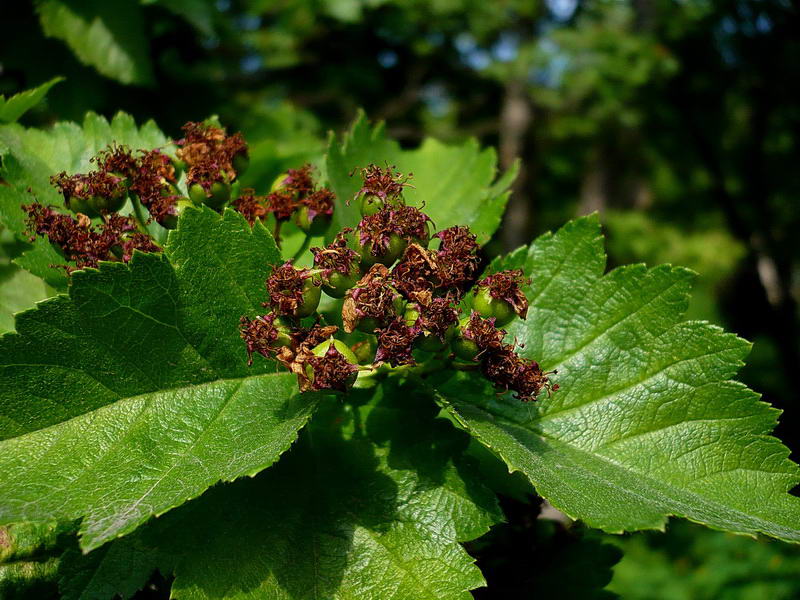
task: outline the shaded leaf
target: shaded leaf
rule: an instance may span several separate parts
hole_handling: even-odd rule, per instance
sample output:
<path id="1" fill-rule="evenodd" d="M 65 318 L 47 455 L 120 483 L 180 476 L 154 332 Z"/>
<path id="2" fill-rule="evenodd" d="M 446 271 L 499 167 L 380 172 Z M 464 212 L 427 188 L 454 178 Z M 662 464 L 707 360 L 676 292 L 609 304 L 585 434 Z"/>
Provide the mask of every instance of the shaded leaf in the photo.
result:
<path id="1" fill-rule="evenodd" d="M 0 121 L 7 123 L 15 122 L 24 114 L 40 102 L 54 85 L 64 80 L 64 77 L 55 77 L 35 88 L 18 93 L 6 99 L 3 95 L 0 95 Z"/>
<path id="2" fill-rule="evenodd" d="M 125 84 L 136 84 L 143 85 L 152 83 L 153 77 L 144 22 L 139 4 L 136 0 L 118 0 L 111 2 L 100 0 L 41 0 L 36 6 L 45 35 L 63 40 L 82 63 L 93 67 L 101 74 Z"/>

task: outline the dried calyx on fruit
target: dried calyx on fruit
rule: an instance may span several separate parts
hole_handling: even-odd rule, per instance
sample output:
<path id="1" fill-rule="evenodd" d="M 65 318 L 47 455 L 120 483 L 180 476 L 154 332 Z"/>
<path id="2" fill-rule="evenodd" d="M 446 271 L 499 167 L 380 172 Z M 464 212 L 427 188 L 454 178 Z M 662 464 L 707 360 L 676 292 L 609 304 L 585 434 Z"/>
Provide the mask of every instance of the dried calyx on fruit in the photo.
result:
<path id="1" fill-rule="evenodd" d="M 359 370 L 372 370 L 378 376 L 402 367 L 404 372 L 418 368 L 425 372 L 427 360 L 444 361 L 445 368 L 480 371 L 500 392 L 511 392 L 522 401 L 534 400 L 543 389 L 549 393 L 558 388 L 536 362 L 517 355 L 514 345 L 504 343 L 505 331 L 499 328 L 516 316 L 526 317 L 528 305 L 522 289 L 528 283 L 520 270 L 495 273 L 475 284 L 480 267 L 477 239 L 466 226 L 454 226 L 434 234 L 439 248 L 427 249 L 433 223 L 420 209 L 405 205 L 402 194 L 406 183 L 399 173 L 371 165 L 361 171 L 365 181 L 356 198 L 362 201 L 363 216 L 358 226 L 356 248 L 350 246 L 353 229 L 345 228 L 325 247 L 312 247 L 314 269 L 297 269 L 288 263 L 276 269 L 267 282 L 273 314 L 295 317 L 312 315 L 319 299 L 319 291 L 308 303 L 305 294 L 320 282 L 325 292 L 335 298 L 344 298 L 341 312 L 344 333 L 350 335 L 359 358 L 342 341 L 333 338 L 338 328 L 318 325 L 309 330 L 294 327 L 279 346 L 272 322 L 263 316 L 264 324 L 243 317 L 242 332 L 250 358 L 254 352 L 274 357 L 297 375 L 301 389 L 344 391 L 352 386 Z M 272 198 L 279 194 L 287 209 L 300 196 L 314 193 L 309 167 L 288 172 L 278 183 Z M 474 312 L 459 322 L 459 303 L 474 284 Z M 359 361 L 370 366 L 357 367 Z"/>
<path id="2" fill-rule="evenodd" d="M 35 202 L 21 207 L 27 214 L 26 222 L 33 241 L 37 235 L 46 236 L 52 244 L 56 246 L 67 260 L 76 262 L 76 267 L 64 266 L 68 272 L 78 269 L 98 266 L 99 261 L 130 261 L 134 250 L 146 252 L 157 252 L 161 249 L 146 235 L 138 231 L 133 219 L 115 214 L 109 216 L 98 226 L 94 226 L 86 215 L 79 215 L 78 219 L 56 212 L 53 207 Z"/>
<path id="3" fill-rule="evenodd" d="M 381 264 L 376 264 L 347 292 L 342 309 L 342 318 L 345 332 L 350 333 L 357 329 L 369 333 L 386 326 L 397 317 L 401 316 L 405 307 L 405 301 L 393 286 L 390 272 L 388 268 Z"/>
<path id="4" fill-rule="evenodd" d="M 307 164 L 297 169 L 290 169 L 284 174 L 278 177 L 273 184 L 271 192 L 267 197 L 267 211 L 273 213 L 278 225 L 293 218 L 294 223 L 309 236 L 317 236 L 323 234 L 328 228 L 331 222 L 334 209 L 335 195 L 328 188 L 317 188 L 313 176 L 313 167 Z"/>
<path id="5" fill-rule="evenodd" d="M 318 274 L 309 269 L 295 268 L 289 261 L 275 269 L 266 282 L 269 299 L 263 306 L 269 306 L 280 315 L 293 318 L 302 318 L 314 314 L 319 303 L 321 281 Z"/>
<path id="6" fill-rule="evenodd" d="M 268 212 L 265 196 L 257 196 L 254 189 L 250 188 L 244 188 L 237 199 L 230 204 L 236 211 L 243 215 L 251 226 L 257 221 L 264 218 Z"/>
<path id="7" fill-rule="evenodd" d="M 473 308 L 484 317 L 491 317 L 495 319 L 497 326 L 502 326 L 510 322 L 516 315 L 523 319 L 527 317 L 528 302 L 521 288 L 529 282 L 520 269 L 495 273 L 481 280 L 476 284 L 474 289 Z"/>
<path id="8" fill-rule="evenodd" d="M 468 319 L 462 321 L 456 339 L 453 344 L 453 349 L 457 356 L 466 360 L 479 361 L 482 373 L 501 391 L 515 391 L 515 397 L 524 401 L 534 401 L 543 388 L 549 393 L 558 389 L 558 385 L 550 382 L 549 376 L 557 371 L 543 372 L 536 361 L 520 357 L 515 351 L 513 345 L 502 343 L 507 332 L 497 328 L 494 317 L 484 318 L 474 310 Z"/>
<path id="9" fill-rule="evenodd" d="M 373 163 L 360 170 L 363 181 L 362 186 L 354 198 L 359 202 L 361 216 L 370 216 L 385 208 L 397 207 L 405 205 L 402 193 L 405 187 L 411 187 L 407 180 L 412 177 L 412 173 L 405 177 L 393 167 L 381 168 Z"/>
<path id="10" fill-rule="evenodd" d="M 323 248 L 312 246 L 311 251 L 314 257 L 314 267 L 320 270 L 323 284 L 322 289 L 330 296 L 334 298 L 343 298 L 347 290 L 353 287 L 361 277 L 360 260 L 359 254 L 348 246 L 347 236 L 352 232 L 352 228 L 344 228 L 330 244 Z"/>

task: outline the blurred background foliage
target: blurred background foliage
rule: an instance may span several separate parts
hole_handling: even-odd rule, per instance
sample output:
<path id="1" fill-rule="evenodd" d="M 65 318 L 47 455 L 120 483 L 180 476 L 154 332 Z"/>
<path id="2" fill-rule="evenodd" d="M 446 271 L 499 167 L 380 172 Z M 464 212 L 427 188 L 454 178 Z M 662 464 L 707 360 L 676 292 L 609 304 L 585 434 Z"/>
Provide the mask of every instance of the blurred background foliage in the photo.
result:
<path id="1" fill-rule="evenodd" d="M 384 119 L 390 134 L 410 147 L 429 135 L 453 142 L 470 136 L 497 147 L 502 167 L 523 160 L 504 228 L 488 249 L 495 254 L 513 248 L 579 214 L 600 210 L 607 228 L 610 266 L 631 262 L 685 264 L 700 273 L 688 316 L 713 321 L 755 342 L 743 379 L 784 412 L 778 434 L 798 456 L 800 433 L 800 266 L 800 177 L 795 142 L 800 132 L 800 13 L 791 0 L 216 0 L 41 0 L 5 3 L 0 28 L 0 93 L 7 95 L 65 76 L 36 108 L 22 117 L 23 124 L 44 126 L 60 119 L 79 120 L 88 109 L 110 116 L 121 109 L 141 120 L 154 118 L 167 133 L 178 137 L 182 123 L 215 114 L 231 129 L 242 129 L 251 145 L 253 164 L 244 182 L 262 192 L 280 171 L 322 155 L 328 130 L 342 131 L 362 106 L 372 119 Z M 614 540 L 626 550 L 608 589 L 632 598 L 800 598 L 799 555 L 795 548 L 722 534 L 677 522 L 664 534 L 635 535 Z M 0 278 L 9 292 L 0 296 L 4 315 L 48 294 L 42 283 L 8 264 L 17 250 L 12 239 L 1 238 Z M 3 331 L 13 325 L 0 317 Z"/>

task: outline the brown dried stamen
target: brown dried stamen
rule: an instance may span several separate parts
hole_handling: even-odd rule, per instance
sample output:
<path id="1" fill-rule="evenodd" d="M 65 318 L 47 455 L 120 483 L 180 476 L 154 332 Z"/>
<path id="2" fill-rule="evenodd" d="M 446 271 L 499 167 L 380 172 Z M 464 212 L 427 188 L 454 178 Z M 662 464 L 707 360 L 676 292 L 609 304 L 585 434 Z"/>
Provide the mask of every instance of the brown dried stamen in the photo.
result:
<path id="1" fill-rule="evenodd" d="M 411 364 L 415 362 L 412 355 L 413 344 L 419 333 L 419 329 L 413 326 L 409 326 L 402 317 L 396 317 L 385 327 L 377 331 L 378 346 L 375 359 L 377 363 L 387 363 L 393 366 Z"/>

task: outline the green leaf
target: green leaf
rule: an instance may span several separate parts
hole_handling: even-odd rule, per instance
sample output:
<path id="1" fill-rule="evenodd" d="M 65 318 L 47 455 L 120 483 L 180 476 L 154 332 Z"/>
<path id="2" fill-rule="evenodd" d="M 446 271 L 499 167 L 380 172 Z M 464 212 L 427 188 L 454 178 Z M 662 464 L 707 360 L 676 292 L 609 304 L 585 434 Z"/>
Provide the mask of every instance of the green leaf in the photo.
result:
<path id="1" fill-rule="evenodd" d="M 462 455 L 469 439 L 446 421 L 437 418 L 433 400 L 413 390 L 390 388 L 386 394 L 355 392 L 349 397 L 357 407 L 332 400 L 323 405 L 295 447 L 273 467 L 255 478 L 213 488 L 208 493 L 142 528 L 134 536 L 143 541 L 133 543 L 140 548 L 151 546 L 149 565 L 165 570 L 174 567 L 173 597 L 185 599 L 226 598 L 314 599 L 319 598 L 424 599 L 471 599 L 468 591 L 483 584 L 482 575 L 458 543 L 482 535 L 500 517 L 494 498 Z M 90 569 L 94 585 L 111 586 L 121 572 L 110 569 L 102 574 Z M 86 556 L 101 556 L 105 547 Z M 111 549 L 128 538 L 110 543 Z"/>
<path id="2" fill-rule="evenodd" d="M 641 265 L 622 267 L 603 275 L 604 255 L 597 217 L 575 220 L 553 235 L 542 236 L 529 248 L 516 252 L 496 268 L 522 268 L 533 280 L 526 292 L 532 304 L 526 321 L 509 328 L 529 357 L 535 357 L 546 370 L 559 369 L 555 380 L 562 389 L 531 406 L 508 397 L 497 398 L 478 378 L 458 378 L 441 386 L 443 404 L 460 424 L 507 462 L 510 469 L 524 472 L 543 496 L 567 515 L 609 532 L 663 527 L 668 515 L 677 515 L 721 529 L 748 534 L 759 532 L 790 541 L 800 541 L 800 499 L 785 493 L 800 481 L 797 466 L 788 460 L 788 450 L 770 435 L 779 413 L 739 382 L 730 381 L 750 348 L 748 343 L 704 322 L 680 322 L 686 307 L 692 274 L 685 269 L 664 266 L 648 269 Z"/>
<path id="3" fill-rule="evenodd" d="M 60 526 L 50 523 L 35 524 L 27 523 L 19 523 L 13 525 L 0 527 L 0 597 L 10 599 L 27 599 L 34 600 L 55 597 L 57 590 L 57 571 L 60 563 L 59 556 L 69 541 L 70 526 Z"/>
<path id="4" fill-rule="evenodd" d="M 112 3 L 102 0 L 41 0 L 36 6 L 45 36 L 61 39 L 66 43 L 82 63 L 93 67 L 101 74 L 125 84 L 149 85 L 154 82 L 144 22 L 139 4 L 136 0 L 118 0 Z"/>
<path id="5" fill-rule="evenodd" d="M 362 112 L 342 140 L 330 136 L 326 165 L 328 180 L 337 197 L 332 233 L 346 226 L 355 227 L 360 219 L 358 202 L 350 202 L 362 185 L 358 170 L 371 163 L 395 165 L 404 174 L 413 173 L 412 187 L 406 189 L 404 194 L 408 204 L 423 207 L 439 230 L 455 225 L 468 225 L 477 236 L 479 243 L 486 243 L 498 227 L 509 195 L 508 189 L 516 174 L 516 167 L 497 179 L 497 157 L 493 148 L 481 149 L 476 140 L 471 139 L 459 146 L 449 146 L 431 138 L 426 139 L 418 149 L 404 151 L 397 142 L 386 137 L 383 124 L 371 127 Z"/>
<path id="6" fill-rule="evenodd" d="M 87 550 L 130 531 L 152 515 L 162 513 L 196 495 L 215 482 L 254 474 L 270 465 L 289 446 L 317 402 L 312 394 L 298 395 L 293 375 L 269 373 L 270 365 L 263 360 L 250 369 L 238 333 L 239 316 L 259 310 L 263 280 L 279 257 L 274 243 L 261 225 L 251 228 L 239 214 L 227 210 L 223 217 L 207 209 L 187 209 L 167 246 L 175 268 L 162 255 L 136 254 L 130 264 L 104 263 L 100 269 L 74 272 L 69 297 L 59 296 L 18 317 L 17 332 L 0 338 L 0 431 L 8 438 L 0 444 L 0 522 L 81 519 L 82 546 Z"/>
<path id="7" fill-rule="evenodd" d="M 158 147 L 166 145 L 168 140 L 151 120 L 138 128 L 132 117 L 120 112 L 111 121 L 89 112 L 81 125 L 70 122 L 57 123 L 51 130 L 28 129 L 16 124 L 0 126 L 0 146 L 3 155 L 0 176 L 10 185 L 0 186 L 0 222 L 21 239 L 28 240 L 25 222 L 25 214 L 20 207 L 36 199 L 42 203 L 63 206 L 64 199 L 50 183 L 51 176 L 62 171 L 70 173 L 85 172 L 91 169 L 90 159 L 99 151 L 113 142 L 129 146 L 133 149 Z M 39 237 L 34 240 L 32 248 L 16 259 L 15 263 L 45 280 L 47 284 L 59 290 L 65 290 L 68 282 L 64 270 L 50 265 L 65 265 L 65 260 L 46 239 Z"/>
<path id="8" fill-rule="evenodd" d="M 35 302 L 45 299 L 48 295 L 47 288 L 43 280 L 30 274 L 13 264 L 0 264 L 0 334 L 14 330 L 14 314 L 24 309 L 32 307 Z"/>
<path id="9" fill-rule="evenodd" d="M 157 568 L 166 573 L 172 572 L 171 557 L 159 554 L 157 550 L 146 544 L 138 531 L 123 538 L 109 543 L 87 554 L 83 554 L 78 547 L 69 548 L 61 557 L 58 572 L 58 585 L 62 600 L 105 600 L 119 597 L 128 599 L 144 587 L 150 579 L 151 575 Z"/>
<path id="10" fill-rule="evenodd" d="M 40 102 L 54 85 L 64 80 L 64 77 L 56 77 L 34 88 L 18 93 L 7 99 L 2 95 L 0 95 L 0 121 L 8 123 L 15 122 L 24 114 Z"/>

